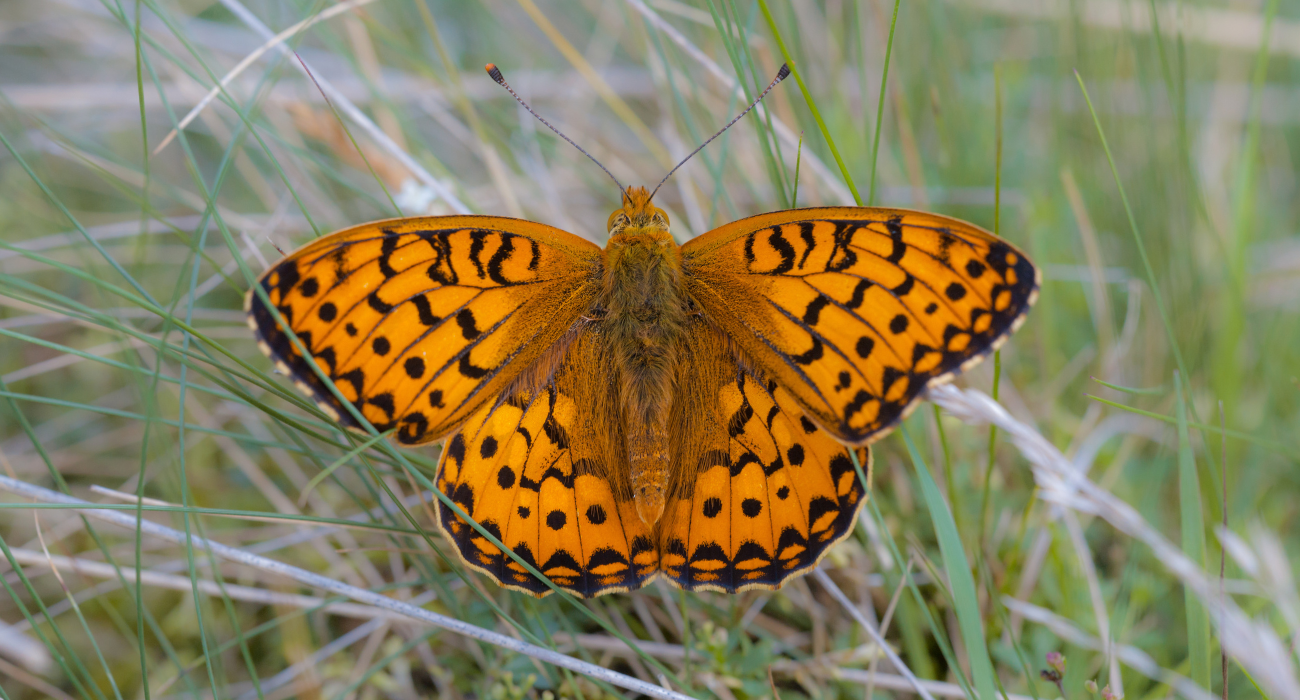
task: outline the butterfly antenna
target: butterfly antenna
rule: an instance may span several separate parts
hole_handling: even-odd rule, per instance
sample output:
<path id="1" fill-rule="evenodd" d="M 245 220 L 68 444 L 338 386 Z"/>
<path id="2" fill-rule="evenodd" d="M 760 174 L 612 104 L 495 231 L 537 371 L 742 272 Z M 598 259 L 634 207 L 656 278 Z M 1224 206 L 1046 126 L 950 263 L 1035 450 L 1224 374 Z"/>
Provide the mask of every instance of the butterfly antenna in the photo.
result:
<path id="1" fill-rule="evenodd" d="M 774 87 L 790 75 L 789 65 L 783 63 L 774 79 L 761 94 L 738 115 L 683 159 L 664 177 L 651 194 L 651 200 L 658 190 L 669 178 L 672 174 L 706 146 L 745 116 L 748 112 L 755 108 Z"/>
<path id="2" fill-rule="evenodd" d="M 528 112 L 575 148 L 584 154 L 603 170 L 616 184 L 619 188 L 621 193 L 626 193 L 626 189 L 608 169 L 593 156 L 533 110 L 506 82 L 500 69 L 494 63 L 488 63 L 485 68 L 492 79 L 506 89 Z"/>

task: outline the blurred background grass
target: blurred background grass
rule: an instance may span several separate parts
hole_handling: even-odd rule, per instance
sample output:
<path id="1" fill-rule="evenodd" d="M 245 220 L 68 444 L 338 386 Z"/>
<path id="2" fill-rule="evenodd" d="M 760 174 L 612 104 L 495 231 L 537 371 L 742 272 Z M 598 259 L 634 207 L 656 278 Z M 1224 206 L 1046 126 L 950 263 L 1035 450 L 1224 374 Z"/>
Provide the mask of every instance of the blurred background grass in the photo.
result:
<path id="1" fill-rule="evenodd" d="M 992 393 L 1215 575 L 1221 561 L 1213 526 L 1225 519 L 1236 532 L 1256 523 L 1280 535 L 1290 560 L 1300 558 L 1300 315 L 1300 6 L 1290 2 L 931 0 L 899 3 L 883 102 L 880 97 L 894 5 L 883 0 L 393 0 L 330 2 L 14 0 L 0 6 L 0 465 L 8 475 L 108 505 L 155 499 L 148 517 L 499 630 L 524 630 L 558 649 L 655 682 L 658 671 L 591 620 L 636 639 L 673 674 L 672 687 L 702 698 L 908 696 L 861 629 L 816 582 L 801 579 L 778 593 L 680 594 L 663 587 L 576 604 L 507 593 L 459 565 L 412 499 L 416 525 L 379 507 L 417 491 L 392 458 L 374 447 L 306 490 L 313 477 L 358 446 L 298 397 L 255 348 L 240 308 L 247 277 L 312 237 L 369 219 L 460 210 L 527 217 L 603 242 L 601 226 L 619 198 L 604 174 L 522 112 L 480 67 L 493 61 L 532 105 L 630 184 L 651 184 L 770 81 L 787 49 L 809 94 L 792 81 L 679 172 L 657 197 L 682 241 L 735 218 L 790 206 L 799 156 L 798 205 L 867 203 L 930 209 L 980 223 L 1027 249 L 1045 274 L 1039 306 L 1001 354 L 960 381 Z M 282 579 L 11 499 L 0 513 L 5 559 L 0 632 L 0 693 L 7 697 L 604 697 L 615 691 L 518 655 L 413 624 L 320 611 Z M 978 599 L 955 595 L 913 460 L 897 436 L 878 444 L 876 490 L 861 526 L 822 565 L 922 678 L 948 682 L 935 696 L 981 695 L 970 640 L 984 639 L 1000 687 L 1014 695 L 1086 698 L 1088 679 L 1135 699 L 1170 696 L 1169 677 L 1115 662 L 1098 638 L 1135 649 L 1219 695 L 1218 643 L 1176 579 L 1141 545 L 1081 516 L 1084 558 L 1059 512 L 1037 500 L 1029 467 L 1012 447 L 923 407 L 907 430 L 952 513 Z M 1224 587 L 1294 647 L 1283 609 L 1229 561 Z M 262 51 L 172 140 L 168 135 L 209 90 L 275 33 L 316 18 L 284 43 L 302 57 Z M 1236 664 L 1229 664 L 1229 695 L 1246 699 L 1262 693 Z M 1040 675 L 1054 650 L 1068 659 L 1060 688 Z M 426 476 L 436 467 L 437 448 L 405 452 Z M 156 573 L 136 607 L 135 564 Z M 1057 615 L 1027 620 L 1008 596 Z M 1182 395 L 1191 427 L 1182 440 L 1173 426 Z M 345 115 L 352 104 L 376 126 L 373 134 Z M 355 528 L 314 530 L 352 516 Z M 1074 71 L 1089 88 L 1095 122 Z"/>

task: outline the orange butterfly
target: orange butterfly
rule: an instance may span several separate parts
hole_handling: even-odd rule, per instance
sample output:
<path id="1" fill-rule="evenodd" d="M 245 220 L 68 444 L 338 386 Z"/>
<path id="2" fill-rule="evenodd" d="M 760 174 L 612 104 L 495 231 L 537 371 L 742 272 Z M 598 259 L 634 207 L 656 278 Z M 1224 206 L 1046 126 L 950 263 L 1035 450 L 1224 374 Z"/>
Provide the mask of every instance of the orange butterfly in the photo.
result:
<path id="1" fill-rule="evenodd" d="M 1019 250 L 979 227 L 947 217 L 908 210 L 855 207 L 808 208 L 762 214 L 725 225 L 679 246 L 670 235 L 668 215 L 652 204 L 653 192 L 620 186 L 623 205 L 609 217 L 606 248 L 541 223 L 491 216 L 414 217 L 368 223 L 323 237 L 287 256 L 264 275 L 258 285 L 342 396 L 379 431 L 393 430 L 398 442 L 410 445 L 445 439 L 436 485 L 474 520 L 562 589 L 583 597 L 639 588 L 660 575 L 682 589 L 729 591 L 776 587 L 816 565 L 832 545 L 848 535 L 867 494 L 849 451 L 870 471 L 869 443 L 881 438 L 915 406 L 925 388 L 965 370 L 996 348 L 1020 325 L 1038 293 L 1038 271 Z M 248 293 L 249 321 L 264 352 L 333 418 L 351 429 L 361 427 L 299 353 L 260 295 Z M 441 503 L 439 521 L 467 564 L 494 577 L 502 586 L 542 596 L 551 589 Z"/>

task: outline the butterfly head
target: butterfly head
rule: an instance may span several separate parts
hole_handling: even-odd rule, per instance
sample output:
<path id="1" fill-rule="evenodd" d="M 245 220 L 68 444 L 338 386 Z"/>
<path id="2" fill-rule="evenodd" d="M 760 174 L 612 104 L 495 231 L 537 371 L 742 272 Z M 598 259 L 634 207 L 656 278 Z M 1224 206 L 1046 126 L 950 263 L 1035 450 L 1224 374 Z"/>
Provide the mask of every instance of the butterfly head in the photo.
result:
<path id="1" fill-rule="evenodd" d="M 652 195 L 645 187 L 629 188 L 623 191 L 622 207 L 611 214 L 607 224 L 608 233 L 612 236 L 621 233 L 632 233 L 637 230 L 646 231 L 667 231 L 669 224 L 669 218 L 666 212 L 654 206 L 651 201 Z"/>

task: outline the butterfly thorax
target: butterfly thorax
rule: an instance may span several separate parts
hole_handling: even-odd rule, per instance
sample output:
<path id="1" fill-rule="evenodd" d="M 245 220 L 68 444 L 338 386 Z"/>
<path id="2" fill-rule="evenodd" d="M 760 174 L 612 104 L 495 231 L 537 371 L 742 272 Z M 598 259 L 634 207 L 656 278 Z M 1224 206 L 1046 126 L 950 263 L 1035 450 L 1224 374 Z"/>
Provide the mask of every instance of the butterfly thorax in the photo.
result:
<path id="1" fill-rule="evenodd" d="M 674 391 L 679 349 L 687 318 L 686 299 L 682 286 L 681 252 L 668 230 L 667 216 L 640 197 L 645 191 L 632 190 L 632 198 L 625 198 L 625 207 L 611 218 L 611 235 L 605 251 L 603 306 L 605 314 L 602 326 L 618 375 L 619 397 L 627 438 L 627 454 L 634 499 L 641 519 L 650 525 L 657 521 L 663 510 L 667 494 L 669 468 L 668 417 Z"/>

